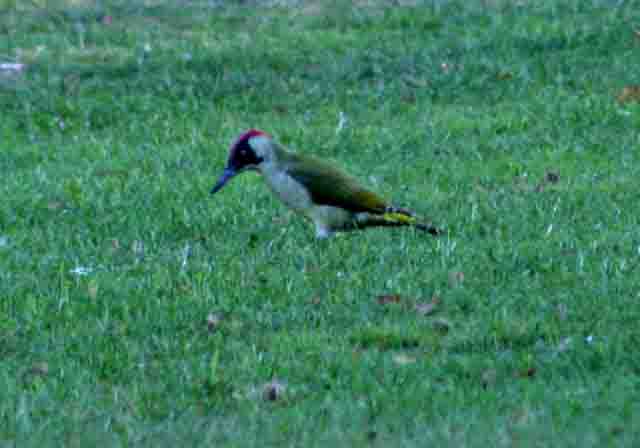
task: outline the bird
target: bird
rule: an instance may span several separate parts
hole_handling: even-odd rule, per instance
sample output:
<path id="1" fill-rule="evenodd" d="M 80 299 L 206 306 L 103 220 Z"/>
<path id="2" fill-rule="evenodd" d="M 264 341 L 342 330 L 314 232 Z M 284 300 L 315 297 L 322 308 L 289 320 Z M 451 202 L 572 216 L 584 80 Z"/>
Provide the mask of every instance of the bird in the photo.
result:
<path id="1" fill-rule="evenodd" d="M 210 192 L 212 195 L 217 193 L 233 178 L 242 173 L 249 171 L 256 171 L 261 174 L 272 193 L 291 209 L 305 216 L 312 221 L 315 227 L 315 236 L 319 239 L 325 239 L 336 233 L 373 227 L 386 227 L 409 226 L 436 236 L 442 231 L 429 223 L 422 222 L 412 211 L 394 206 L 375 193 L 364 187 L 360 182 L 331 163 L 323 159 L 291 151 L 281 145 L 267 133 L 256 129 L 249 129 L 241 134 L 230 146 L 228 160 L 223 172 Z"/>

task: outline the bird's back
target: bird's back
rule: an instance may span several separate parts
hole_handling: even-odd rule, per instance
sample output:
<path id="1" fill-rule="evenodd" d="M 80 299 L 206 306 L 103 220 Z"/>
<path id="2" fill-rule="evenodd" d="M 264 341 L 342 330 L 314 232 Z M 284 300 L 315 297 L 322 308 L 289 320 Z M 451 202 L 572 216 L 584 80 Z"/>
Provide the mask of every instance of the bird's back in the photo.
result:
<path id="1" fill-rule="evenodd" d="M 305 187 L 315 205 L 322 206 L 332 206 L 341 208 L 353 213 L 365 212 L 378 214 L 383 213 L 387 207 L 387 202 L 378 195 L 362 186 L 359 181 L 325 160 L 310 156 L 304 156 L 291 152 L 286 152 L 282 160 L 284 169 L 288 175 L 297 182 Z"/>

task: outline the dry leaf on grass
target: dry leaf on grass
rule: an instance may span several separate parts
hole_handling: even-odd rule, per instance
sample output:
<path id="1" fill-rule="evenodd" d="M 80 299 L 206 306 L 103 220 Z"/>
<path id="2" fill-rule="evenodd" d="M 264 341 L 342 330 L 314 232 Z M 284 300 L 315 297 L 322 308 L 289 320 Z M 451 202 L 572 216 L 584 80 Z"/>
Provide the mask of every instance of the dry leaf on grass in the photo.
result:
<path id="1" fill-rule="evenodd" d="M 622 104 L 622 103 L 633 102 L 640 102 L 640 85 L 633 85 L 624 87 L 618 96 L 617 101 Z"/>
<path id="2" fill-rule="evenodd" d="M 386 295 L 381 295 L 377 297 L 377 300 L 379 304 L 384 305 L 395 303 L 400 303 L 402 300 L 401 296 L 397 294 L 388 294 Z"/>

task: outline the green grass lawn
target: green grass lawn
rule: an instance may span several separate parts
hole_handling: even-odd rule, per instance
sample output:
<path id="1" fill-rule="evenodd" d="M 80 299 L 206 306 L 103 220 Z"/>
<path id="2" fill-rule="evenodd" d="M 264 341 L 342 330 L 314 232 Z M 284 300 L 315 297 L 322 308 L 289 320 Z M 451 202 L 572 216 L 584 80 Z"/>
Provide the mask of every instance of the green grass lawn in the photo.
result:
<path id="1" fill-rule="evenodd" d="M 0 446 L 372 446 L 385 447 L 638 446 L 640 439 L 640 215 L 640 95 L 617 101 L 624 88 L 640 84 L 640 1 L 599 0 L 513 0 L 397 2 L 391 7 L 384 1 L 271 3 L 198 1 L 6 1 L 0 1 L 0 63 L 25 63 L 23 72 L 0 71 Z M 371 230 L 316 242 L 312 226 L 277 203 L 257 175 L 243 175 L 214 197 L 207 194 L 225 164 L 228 146 L 239 133 L 252 126 L 263 129 L 291 148 L 336 160 L 368 186 L 446 227 L 446 234 L 436 239 L 409 229 Z M 341 113 L 347 124 L 338 130 Z"/>

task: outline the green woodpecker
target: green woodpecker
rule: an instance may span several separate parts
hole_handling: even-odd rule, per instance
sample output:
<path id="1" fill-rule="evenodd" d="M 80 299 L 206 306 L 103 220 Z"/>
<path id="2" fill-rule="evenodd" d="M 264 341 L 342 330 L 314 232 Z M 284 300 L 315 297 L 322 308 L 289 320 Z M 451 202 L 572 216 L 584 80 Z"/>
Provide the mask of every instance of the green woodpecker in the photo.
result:
<path id="1" fill-rule="evenodd" d="M 327 238 L 336 231 L 344 231 L 379 226 L 412 226 L 436 236 L 440 231 L 429 224 L 419 222 L 412 212 L 393 206 L 376 194 L 366 189 L 357 181 L 327 162 L 310 156 L 288 151 L 262 131 L 251 129 L 243 134 L 233 143 L 225 170 L 211 191 L 211 195 L 217 192 L 231 179 L 242 172 L 253 170 L 261 173 L 272 192 L 290 208 L 306 216 L 314 223 L 317 238 Z"/>

